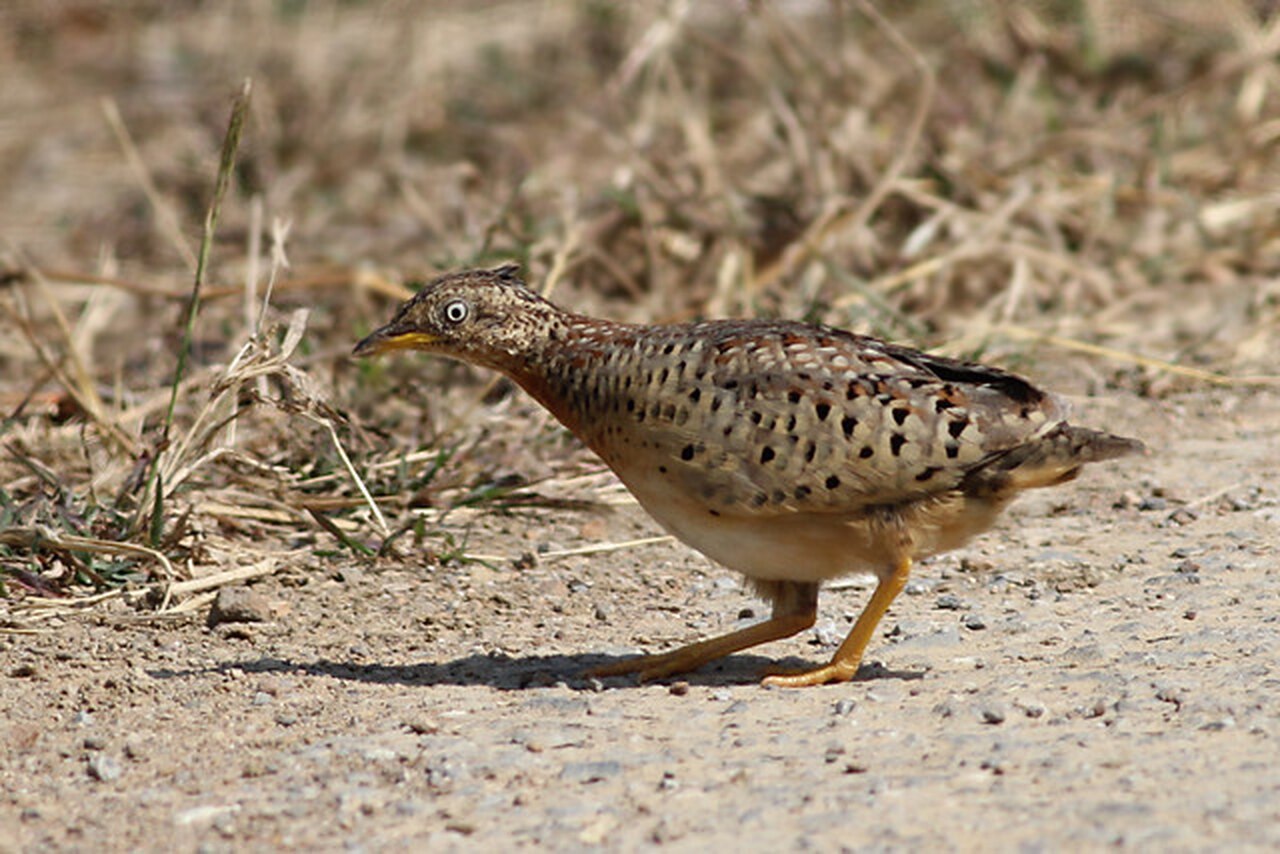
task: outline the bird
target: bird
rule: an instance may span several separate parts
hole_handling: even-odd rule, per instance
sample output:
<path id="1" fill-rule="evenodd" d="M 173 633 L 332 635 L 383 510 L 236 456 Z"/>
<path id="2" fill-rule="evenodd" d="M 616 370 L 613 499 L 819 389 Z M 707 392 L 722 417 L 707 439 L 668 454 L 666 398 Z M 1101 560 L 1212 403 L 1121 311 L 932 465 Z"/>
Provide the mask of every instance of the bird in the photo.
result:
<path id="1" fill-rule="evenodd" d="M 1026 489 L 1055 486 L 1073 480 L 1084 465 L 1146 451 L 1141 441 L 1067 423 L 1066 403 L 1020 376 L 1000 368 L 938 355 L 828 326 L 773 319 L 717 320 L 648 325 L 598 319 L 559 308 L 527 285 L 517 264 L 441 274 L 398 307 L 391 320 L 358 342 L 352 355 L 362 357 L 402 350 L 424 351 L 498 371 L 520 386 L 607 464 L 647 513 L 680 541 L 744 577 L 772 609 L 767 620 L 670 651 L 617 660 L 588 672 L 598 678 L 636 673 L 641 681 L 672 677 L 742 650 L 797 634 L 815 625 L 821 583 L 853 573 L 872 573 L 878 581 L 864 609 L 828 664 L 765 676 L 766 686 L 805 687 L 854 679 L 881 620 L 920 558 L 951 550 L 991 527 L 1012 498 Z"/>

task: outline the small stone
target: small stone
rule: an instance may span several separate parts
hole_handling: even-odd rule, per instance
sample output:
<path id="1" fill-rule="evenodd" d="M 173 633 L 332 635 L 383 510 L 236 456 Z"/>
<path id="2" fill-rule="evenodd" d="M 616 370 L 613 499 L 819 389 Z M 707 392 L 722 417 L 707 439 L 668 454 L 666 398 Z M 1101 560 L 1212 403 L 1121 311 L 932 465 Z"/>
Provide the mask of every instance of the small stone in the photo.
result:
<path id="1" fill-rule="evenodd" d="M 421 735 L 428 735 L 437 733 L 439 730 L 439 726 L 438 722 L 431 718 L 423 716 L 415 716 L 404 721 L 403 725 L 413 733 Z"/>
<path id="2" fill-rule="evenodd" d="M 842 698 L 833 704 L 833 713 L 837 716 L 848 716 L 856 707 L 856 701 L 851 698 Z"/>
<path id="3" fill-rule="evenodd" d="M 1157 511 L 1166 509 L 1168 505 L 1167 499 L 1155 496 L 1149 496 L 1144 498 L 1139 503 L 1137 508 L 1141 511 Z"/>
<path id="4" fill-rule="evenodd" d="M 270 607 L 261 595 L 246 587 L 221 588 L 209 612 L 206 624 L 211 627 L 226 623 L 266 622 L 270 616 Z"/>
<path id="5" fill-rule="evenodd" d="M 122 767 L 116 759 L 104 753 L 96 753 L 88 761 L 87 769 L 90 777 L 101 782 L 112 782 L 118 779 L 122 773 Z"/>
<path id="6" fill-rule="evenodd" d="M 86 750 L 100 751 L 106 748 L 106 740 L 100 736 L 95 735 L 91 735 L 84 738 L 83 745 Z"/>
<path id="7" fill-rule="evenodd" d="M 688 694 L 689 690 L 689 682 L 681 680 L 673 683 L 669 686 L 668 691 L 671 695 L 678 696 L 684 696 Z"/>
<path id="8" fill-rule="evenodd" d="M 994 725 L 1002 724 L 1006 719 L 1006 711 L 1001 705 L 995 704 L 989 704 L 983 706 L 980 711 L 980 715 L 983 723 Z"/>
<path id="9" fill-rule="evenodd" d="M 974 614 L 970 614 L 965 617 L 963 623 L 964 627 L 971 630 L 983 630 L 987 628 L 986 622 L 980 615 Z"/>
<path id="10" fill-rule="evenodd" d="M 844 639 L 844 633 L 836 624 L 833 620 L 824 620 L 817 625 L 813 630 L 813 635 L 816 642 L 820 645 L 826 647 L 830 647 L 838 645 Z"/>
<path id="11" fill-rule="evenodd" d="M 594 616 L 597 621 L 603 623 L 609 622 L 610 616 L 610 611 L 608 607 L 601 603 L 595 605 Z"/>
<path id="12" fill-rule="evenodd" d="M 584 784 L 598 782 L 621 773 L 622 767 L 619 762 L 611 760 L 602 760 L 598 761 L 590 761 L 566 763 L 563 768 L 560 776 L 562 780 Z"/>
<path id="13" fill-rule="evenodd" d="M 954 594 L 947 593 L 939 596 L 935 602 L 935 608 L 942 610 L 950 610 L 954 611 L 959 610 L 963 607 L 961 600 Z"/>
<path id="14" fill-rule="evenodd" d="M 276 715 L 274 719 L 277 724 L 281 726 L 288 727 L 297 723 L 298 719 L 297 715 L 290 712 L 281 712 Z"/>
<path id="15" fill-rule="evenodd" d="M 34 676 L 37 672 L 35 666 L 29 663 L 23 663 L 11 668 L 8 674 L 11 678 L 28 678 Z"/>

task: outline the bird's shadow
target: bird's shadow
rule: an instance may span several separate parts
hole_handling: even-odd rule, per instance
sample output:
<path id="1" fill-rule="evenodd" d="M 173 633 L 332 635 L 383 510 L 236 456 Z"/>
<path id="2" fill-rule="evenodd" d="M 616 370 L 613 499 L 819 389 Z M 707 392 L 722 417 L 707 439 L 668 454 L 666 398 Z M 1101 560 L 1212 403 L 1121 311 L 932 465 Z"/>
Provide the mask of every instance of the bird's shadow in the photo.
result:
<path id="1" fill-rule="evenodd" d="M 601 654 L 511 656 L 496 653 L 470 655 L 445 662 L 393 665 L 319 659 L 310 663 L 270 657 L 221 663 L 205 668 L 181 669 L 159 668 L 148 671 L 153 678 L 167 679 L 234 670 L 252 673 L 294 673 L 376 684 L 482 686 L 503 690 L 519 690 L 560 685 L 579 691 L 596 691 L 603 687 L 637 687 L 642 683 L 633 675 L 595 679 L 589 672 L 633 657 Z M 807 668 L 814 665 L 799 658 L 776 659 L 740 653 L 712 663 L 696 671 L 656 681 L 652 684 L 684 683 L 712 687 L 758 684 L 766 674 Z M 882 679 L 918 680 L 924 672 L 891 670 L 878 663 L 864 663 L 853 681 L 872 681 Z"/>

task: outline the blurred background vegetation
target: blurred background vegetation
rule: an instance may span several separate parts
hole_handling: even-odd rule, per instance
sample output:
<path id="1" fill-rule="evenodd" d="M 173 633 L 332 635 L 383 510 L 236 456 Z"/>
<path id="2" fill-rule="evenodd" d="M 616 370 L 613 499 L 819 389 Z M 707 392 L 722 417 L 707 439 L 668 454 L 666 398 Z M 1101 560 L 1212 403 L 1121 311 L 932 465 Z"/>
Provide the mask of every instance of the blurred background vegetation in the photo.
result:
<path id="1" fill-rule="evenodd" d="M 412 358 L 358 365 L 346 357 L 354 340 L 388 315 L 405 282 L 457 267 L 519 260 L 532 283 L 566 307 L 619 319 L 656 322 L 723 315 L 805 318 L 1011 365 L 1063 385 L 1069 392 L 1168 397 L 1209 387 L 1229 399 L 1275 383 L 1280 315 L 1280 21 L 1275 2 L 1176 0 L 943 0 L 931 3 L 498 0 L 491 2 L 15 2 L 0 7 L 0 575 L 9 597 L 59 597 L 226 565 L 247 547 L 383 552 L 413 541 L 441 560 L 456 551 L 439 526 L 457 508 L 508 508 L 573 500 L 599 466 L 523 396 L 468 367 Z M 247 78 L 253 89 L 190 340 L 183 334 L 195 267 L 233 100 Z M 190 369 L 178 376 L 178 353 L 190 348 Z"/>

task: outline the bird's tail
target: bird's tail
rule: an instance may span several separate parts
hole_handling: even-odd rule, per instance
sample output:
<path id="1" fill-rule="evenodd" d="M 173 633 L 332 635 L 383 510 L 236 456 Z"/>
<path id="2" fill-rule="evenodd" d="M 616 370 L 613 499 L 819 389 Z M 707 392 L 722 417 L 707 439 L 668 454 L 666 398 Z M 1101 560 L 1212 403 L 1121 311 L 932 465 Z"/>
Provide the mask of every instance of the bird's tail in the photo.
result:
<path id="1" fill-rule="evenodd" d="M 1053 486 L 1075 479 L 1084 464 L 1146 452 L 1146 447 L 1141 441 L 1091 429 L 1060 423 L 1030 441 L 995 455 L 971 473 L 970 485 L 983 492 L 993 492 Z"/>

